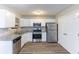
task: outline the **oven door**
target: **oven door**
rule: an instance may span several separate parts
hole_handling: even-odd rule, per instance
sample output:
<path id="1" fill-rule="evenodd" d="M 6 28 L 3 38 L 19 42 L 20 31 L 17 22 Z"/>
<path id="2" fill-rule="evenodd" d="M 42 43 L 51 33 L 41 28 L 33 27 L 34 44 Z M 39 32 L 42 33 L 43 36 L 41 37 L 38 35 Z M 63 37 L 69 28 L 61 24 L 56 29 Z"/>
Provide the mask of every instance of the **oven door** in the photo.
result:
<path id="1" fill-rule="evenodd" d="M 33 39 L 41 39 L 42 38 L 42 34 L 33 34 Z"/>

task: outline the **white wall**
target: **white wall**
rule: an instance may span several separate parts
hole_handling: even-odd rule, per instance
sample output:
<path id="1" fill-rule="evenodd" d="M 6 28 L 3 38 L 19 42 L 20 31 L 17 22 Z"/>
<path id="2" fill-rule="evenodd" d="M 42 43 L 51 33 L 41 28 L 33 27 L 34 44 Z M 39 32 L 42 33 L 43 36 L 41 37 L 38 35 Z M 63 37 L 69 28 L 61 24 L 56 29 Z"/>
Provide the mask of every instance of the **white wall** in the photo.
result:
<path id="1" fill-rule="evenodd" d="M 58 30 L 58 43 L 61 45 L 71 53 L 79 53 L 79 45 L 78 47 L 79 43 L 79 35 L 78 37 L 79 31 L 79 5 L 75 5 L 77 6 L 74 6 L 66 10 L 60 14 L 59 13 L 58 20 L 58 27 L 59 25 Z"/>

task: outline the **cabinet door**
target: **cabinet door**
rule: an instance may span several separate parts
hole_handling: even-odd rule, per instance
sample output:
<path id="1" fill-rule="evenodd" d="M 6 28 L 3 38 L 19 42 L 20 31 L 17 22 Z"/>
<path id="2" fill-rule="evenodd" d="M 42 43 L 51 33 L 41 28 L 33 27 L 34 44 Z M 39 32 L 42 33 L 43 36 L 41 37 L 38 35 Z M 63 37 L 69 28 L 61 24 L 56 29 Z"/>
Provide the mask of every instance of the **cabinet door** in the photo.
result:
<path id="1" fill-rule="evenodd" d="M 0 10 L 0 28 L 1 28 L 14 27 L 15 25 L 15 15 L 10 12 L 6 10 Z"/>
<path id="2" fill-rule="evenodd" d="M 23 46 L 27 41 L 27 34 L 23 34 L 21 40 L 21 47 L 23 47 Z"/>
<path id="3" fill-rule="evenodd" d="M 27 33 L 27 39 L 28 43 L 30 40 L 32 43 L 32 33 Z"/>
<path id="4" fill-rule="evenodd" d="M 42 41 L 46 42 L 46 32 L 42 32 Z"/>
<path id="5" fill-rule="evenodd" d="M 32 42 L 32 33 L 26 33 L 22 35 L 21 42 L 21 46 L 22 48 L 24 44 L 30 41 Z"/>
<path id="6" fill-rule="evenodd" d="M 13 44 L 12 46 L 12 41 L 0 41 L 0 54 L 12 54 L 12 50 Z"/>
<path id="7" fill-rule="evenodd" d="M 30 19 L 20 19 L 20 27 L 26 26 L 30 26 Z"/>
<path id="8" fill-rule="evenodd" d="M 9 12 L 8 11 L 6 15 L 5 26 L 8 27 L 15 27 L 15 15 Z"/>
<path id="9" fill-rule="evenodd" d="M 4 28 L 5 26 L 5 10 L 1 10 L 0 8 L 0 28 Z"/>
<path id="10" fill-rule="evenodd" d="M 22 35 L 21 42 L 21 46 L 22 48 L 25 43 L 24 36 L 24 35 Z"/>

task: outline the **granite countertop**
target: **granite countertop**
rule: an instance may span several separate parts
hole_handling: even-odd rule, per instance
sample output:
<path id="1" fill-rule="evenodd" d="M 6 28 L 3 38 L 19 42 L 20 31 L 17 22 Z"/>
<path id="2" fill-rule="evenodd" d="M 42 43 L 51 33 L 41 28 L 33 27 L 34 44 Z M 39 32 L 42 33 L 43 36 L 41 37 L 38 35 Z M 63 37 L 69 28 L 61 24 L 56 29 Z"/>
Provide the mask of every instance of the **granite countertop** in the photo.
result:
<path id="1" fill-rule="evenodd" d="M 23 27 L 19 33 L 18 32 L 9 34 L 7 34 L 11 32 L 10 31 L 6 31 L 4 32 L 3 28 L 0 32 L 0 41 L 11 41 L 18 37 L 23 35 L 23 34 L 31 32 L 32 34 L 32 28 L 24 28 L 23 30 Z M 46 32 L 45 29 L 46 28 L 42 29 L 42 32 Z"/>
<path id="2" fill-rule="evenodd" d="M 2 36 L 0 38 L 0 41 L 12 41 L 18 37 L 22 35 L 19 34 L 12 34 L 8 35 Z"/>

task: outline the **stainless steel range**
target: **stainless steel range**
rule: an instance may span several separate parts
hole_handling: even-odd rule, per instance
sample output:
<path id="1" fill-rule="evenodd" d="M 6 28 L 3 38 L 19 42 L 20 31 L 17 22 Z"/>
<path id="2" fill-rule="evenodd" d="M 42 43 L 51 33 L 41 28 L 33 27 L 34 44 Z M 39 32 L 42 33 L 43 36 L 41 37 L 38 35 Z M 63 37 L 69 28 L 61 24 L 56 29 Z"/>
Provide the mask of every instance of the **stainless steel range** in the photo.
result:
<path id="1" fill-rule="evenodd" d="M 32 38 L 32 42 L 41 42 L 42 36 L 42 34 L 41 23 L 33 23 L 33 29 Z"/>

